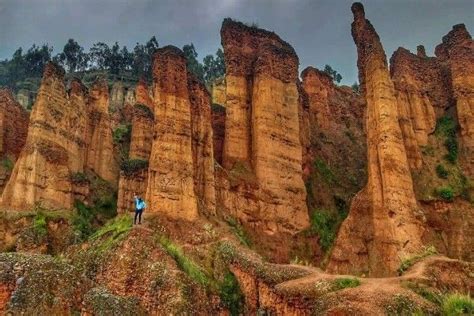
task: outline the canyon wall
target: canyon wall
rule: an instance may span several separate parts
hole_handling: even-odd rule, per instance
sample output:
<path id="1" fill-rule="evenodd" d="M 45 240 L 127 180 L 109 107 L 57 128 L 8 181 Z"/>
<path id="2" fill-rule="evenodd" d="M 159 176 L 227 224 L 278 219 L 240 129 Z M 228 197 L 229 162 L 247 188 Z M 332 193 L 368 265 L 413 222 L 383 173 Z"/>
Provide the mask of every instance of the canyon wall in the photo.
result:
<path id="1" fill-rule="evenodd" d="M 12 171 L 13 166 L 19 155 L 25 143 L 27 135 L 29 119 L 29 115 L 19 102 L 16 102 L 14 96 L 10 90 L 3 87 L 0 91 L 0 158 L 2 162 L 0 166 L 0 195 Z"/>
<path id="2" fill-rule="evenodd" d="M 389 75 L 385 53 L 378 36 L 370 22 L 366 20 L 363 5 L 355 2 L 351 8 L 354 15 L 352 26 L 352 35 L 357 46 L 359 75 L 361 90 L 367 102 L 367 137 L 368 159 L 368 179 L 366 187 L 353 199 L 348 218 L 342 224 L 335 243 L 328 266 L 328 270 L 335 273 L 368 273 L 375 276 L 394 275 L 402 259 L 420 251 L 422 245 L 421 240 L 422 226 L 416 216 L 418 208 L 413 186 L 403 135 L 399 123 L 399 117 L 395 89 Z"/>
<path id="3" fill-rule="evenodd" d="M 149 164 L 149 172 L 146 198 L 150 212 L 160 212 L 170 217 L 188 220 L 195 220 L 198 215 L 197 201 L 194 186 L 194 174 L 192 148 L 191 105 L 189 97 L 186 64 L 186 60 L 181 50 L 171 45 L 157 50 L 153 59 L 153 75 L 154 85 L 153 89 L 155 120 L 155 136 L 153 142 Z"/>
<path id="4" fill-rule="evenodd" d="M 109 113 L 109 98 L 108 85 L 106 80 L 102 78 L 95 82 L 90 91 L 88 103 L 89 117 L 89 133 L 87 159 L 87 167 L 105 180 L 116 185 L 118 178 L 118 164 L 114 152 L 114 147 L 112 135 L 111 120 Z"/>
<path id="5" fill-rule="evenodd" d="M 211 121 L 211 97 L 204 84 L 188 72 L 188 87 L 191 105 L 192 143 L 192 147 L 194 174 L 194 185 L 200 211 L 209 215 L 215 215 L 216 209 L 216 195 L 215 188 L 214 165 L 213 136 Z"/>
<path id="6" fill-rule="evenodd" d="M 83 171 L 85 153 L 84 150 L 86 142 L 87 114 L 85 100 L 85 88 L 79 81 L 72 81 L 70 96 L 66 92 L 66 88 L 64 84 L 64 70 L 50 62 L 45 68 L 43 78 L 33 110 L 31 114 L 26 143 L 12 172 L 11 177 L 2 195 L 2 205 L 8 209 L 25 210 L 31 209 L 37 202 L 48 208 L 72 208 L 74 196 L 71 178 L 72 174 Z"/>
<path id="7" fill-rule="evenodd" d="M 469 177 L 474 177 L 474 42 L 471 37 L 464 24 L 458 24 L 442 39 L 442 43 L 436 47 L 435 54 L 445 66 L 449 69 L 452 85 L 453 97 L 455 100 L 457 116 L 460 129 L 460 143 L 461 147 L 460 158 L 466 173 Z"/>
<path id="8" fill-rule="evenodd" d="M 302 147 L 300 141 L 298 106 L 299 97 L 297 84 L 298 70 L 298 58 L 293 48 L 274 33 L 225 19 L 221 29 L 221 35 L 226 67 L 226 99 L 225 136 L 223 154 L 223 168 L 218 186 L 220 202 L 229 213 L 250 224 L 259 231 L 269 234 L 277 232 L 295 233 L 308 225 L 308 216 L 305 202 L 306 193 L 302 177 Z"/>
<path id="9" fill-rule="evenodd" d="M 131 120 L 132 122 L 132 126 L 129 159 L 139 159 L 148 160 L 150 156 L 153 139 L 154 118 L 153 105 L 153 101 L 149 95 L 148 88 L 144 79 L 140 80 L 135 89 L 136 103 L 133 107 Z"/>

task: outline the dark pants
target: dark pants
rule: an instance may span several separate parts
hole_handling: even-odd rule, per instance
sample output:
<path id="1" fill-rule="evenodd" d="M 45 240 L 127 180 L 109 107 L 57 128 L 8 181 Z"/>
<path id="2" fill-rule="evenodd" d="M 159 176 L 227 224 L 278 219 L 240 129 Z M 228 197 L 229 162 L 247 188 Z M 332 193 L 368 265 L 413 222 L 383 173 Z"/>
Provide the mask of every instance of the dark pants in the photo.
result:
<path id="1" fill-rule="evenodd" d="M 135 211 L 134 224 L 136 224 L 137 218 L 137 216 L 139 220 L 139 224 L 141 224 L 142 212 L 143 214 L 143 209 L 136 209 Z"/>

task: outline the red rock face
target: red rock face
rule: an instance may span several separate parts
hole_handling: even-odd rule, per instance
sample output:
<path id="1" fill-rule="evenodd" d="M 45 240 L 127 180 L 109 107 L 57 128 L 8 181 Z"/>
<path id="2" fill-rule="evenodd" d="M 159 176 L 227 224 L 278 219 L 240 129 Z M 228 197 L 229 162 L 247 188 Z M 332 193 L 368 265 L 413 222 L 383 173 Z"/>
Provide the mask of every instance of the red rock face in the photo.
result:
<path id="1" fill-rule="evenodd" d="M 188 72 L 188 86 L 191 104 L 192 142 L 193 161 L 194 171 L 194 185 L 198 201 L 200 212 L 210 215 L 215 215 L 216 207 L 216 199 L 214 169 L 213 132 L 211 122 L 211 97 L 205 86 L 195 78 L 192 74 Z"/>
<path id="2" fill-rule="evenodd" d="M 226 111 L 225 107 L 216 107 L 212 109 L 212 120 L 211 120 L 213 132 L 213 138 L 214 158 L 216 162 L 222 165 L 223 155 L 223 151 L 225 136 L 225 123 Z"/>
<path id="3" fill-rule="evenodd" d="M 87 158 L 87 167 L 93 171 L 103 179 L 116 185 L 118 178 L 118 165 L 114 155 L 114 151 L 111 125 L 111 118 L 109 114 L 109 103 L 108 86 L 106 81 L 102 79 L 95 83 L 90 92 L 89 103 L 88 105 L 90 113 L 89 126 L 89 134 Z"/>
<path id="4" fill-rule="evenodd" d="M 16 161 L 25 143 L 27 135 L 29 119 L 29 114 L 19 103 L 15 101 L 14 97 L 11 91 L 7 89 L 0 89 L 0 156 L 3 161 L 9 161 L 12 165 Z M 0 167 L 0 194 L 9 178 L 11 171 L 4 163 Z"/>
<path id="5" fill-rule="evenodd" d="M 49 208 L 71 208 L 74 200 L 73 186 L 71 180 L 71 174 L 83 171 L 85 153 L 87 113 L 84 100 L 84 88 L 77 82 L 73 82 L 70 96 L 67 95 L 64 83 L 64 71 L 50 62 L 45 68 L 42 83 L 31 116 L 26 143 L 12 172 L 11 177 L 2 195 L 2 205 L 8 209 L 25 210 L 31 209 L 38 202 Z"/>
<path id="6" fill-rule="evenodd" d="M 185 58 L 182 52 L 176 47 L 168 46 L 158 50 L 154 56 L 153 71 L 154 86 L 155 134 L 150 157 L 147 191 L 147 198 L 149 211 L 162 213 L 172 218 L 178 218 L 188 220 L 194 220 L 198 217 L 197 201 L 194 186 L 194 174 L 192 148 L 191 105 L 188 90 L 188 83 Z"/>
<path id="7" fill-rule="evenodd" d="M 353 199 L 349 215 L 340 228 L 328 267 L 329 271 L 340 273 L 358 273 L 363 272 L 379 276 L 395 274 L 401 259 L 419 251 L 421 247 L 421 226 L 415 215 L 418 208 L 402 133 L 400 126 L 395 90 L 389 75 L 385 54 L 378 36 L 373 27 L 365 17 L 363 6 L 359 2 L 352 5 L 353 18 L 352 33 L 358 52 L 359 77 L 363 94 L 367 101 L 367 127 L 368 169 L 368 185 Z"/>
<path id="8" fill-rule="evenodd" d="M 263 30 L 246 26 L 241 23 L 226 19 L 222 24 L 221 34 L 226 66 L 226 110 L 223 164 L 230 174 L 230 182 L 222 186 L 220 194 L 220 201 L 229 212 L 246 222 L 252 223 L 257 230 L 269 234 L 278 232 L 293 233 L 302 229 L 309 224 L 306 204 L 306 192 L 302 178 L 302 157 L 303 151 L 300 138 L 298 103 L 299 99 L 297 80 L 298 57 L 291 46 L 279 38 L 276 34 Z M 240 186 L 233 186 L 237 182 L 241 182 Z"/>
<path id="9" fill-rule="evenodd" d="M 403 134 L 408 157 L 412 170 L 419 169 L 423 163 L 419 146 L 425 146 L 428 142 L 428 137 L 434 130 L 436 126 L 436 118 L 442 114 L 452 103 L 450 91 L 450 81 L 447 77 L 446 72 L 438 60 L 432 57 L 427 57 L 424 52 L 424 48 L 419 47 L 418 55 L 414 55 L 405 49 L 399 48 L 392 56 L 390 62 L 390 69 L 393 82 L 396 90 L 400 117 L 400 124 Z"/>
<path id="10" fill-rule="evenodd" d="M 461 161 L 468 176 L 474 177 L 474 42 L 463 24 L 458 24 L 444 37 L 441 44 L 436 47 L 435 54 L 449 70 L 451 78 L 453 95 L 456 106 L 458 120 L 460 127 L 461 153 Z"/>
<path id="11" fill-rule="evenodd" d="M 132 107 L 131 114 L 132 127 L 131 136 L 130 151 L 129 155 L 130 159 L 138 159 L 149 160 L 153 139 L 154 118 L 153 105 L 153 101 L 149 93 L 146 83 L 142 78 L 136 86 L 136 104 Z"/>

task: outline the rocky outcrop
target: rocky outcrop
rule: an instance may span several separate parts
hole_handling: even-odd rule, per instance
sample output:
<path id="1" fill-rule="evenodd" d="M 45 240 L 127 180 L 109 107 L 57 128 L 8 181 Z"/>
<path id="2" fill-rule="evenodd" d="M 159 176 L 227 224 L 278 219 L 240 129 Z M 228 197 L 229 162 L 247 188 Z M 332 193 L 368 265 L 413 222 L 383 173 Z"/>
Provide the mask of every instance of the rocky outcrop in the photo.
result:
<path id="1" fill-rule="evenodd" d="M 153 139 L 154 120 L 153 101 L 150 97 L 146 83 L 144 80 L 140 80 L 136 87 L 136 104 L 133 106 L 131 122 L 132 120 L 132 126 L 129 159 L 139 159 L 148 160 L 150 156 Z"/>
<path id="2" fill-rule="evenodd" d="M 395 90 L 388 71 L 386 57 L 378 36 L 370 22 L 366 20 L 363 5 L 355 2 L 352 6 L 354 17 L 352 25 L 352 34 L 358 50 L 358 65 L 361 90 L 367 102 L 367 138 L 368 160 L 368 179 L 366 187 L 353 199 L 349 215 L 340 228 L 328 267 L 328 271 L 342 273 L 368 273 L 375 276 L 394 275 L 402 259 L 420 251 L 422 245 L 421 240 L 422 227 L 416 216 L 418 208 L 402 133 L 399 122 Z"/>
<path id="3" fill-rule="evenodd" d="M 11 91 L 7 89 L 0 89 L 0 153 L 1 157 L 10 157 L 13 161 L 17 159 L 25 143 L 27 134 L 29 117 L 28 113 L 20 104 L 16 102 Z"/>
<path id="4" fill-rule="evenodd" d="M 7 89 L 0 89 L 0 158 L 2 162 L 0 165 L 0 193 L 1 193 L 8 180 L 14 164 L 18 157 L 25 143 L 27 135 L 29 118 L 28 112 L 16 101 L 11 91 Z"/>
<path id="5" fill-rule="evenodd" d="M 222 24 L 221 34 L 226 66 L 226 110 L 223 164 L 228 173 L 228 182 L 221 182 L 225 188 L 221 188 L 220 196 L 221 202 L 230 213 L 253 225 L 255 229 L 268 234 L 273 234 L 277 232 L 293 233 L 302 229 L 308 225 L 308 216 L 305 202 L 306 193 L 302 177 L 302 147 L 300 141 L 297 77 L 298 58 L 292 47 L 273 33 L 264 30 L 246 26 L 241 23 L 226 19 Z"/>
<path id="6" fill-rule="evenodd" d="M 103 179 L 115 185 L 118 179 L 118 165 L 114 153 L 114 148 L 112 135 L 111 120 L 109 113 L 109 97 L 107 81 L 104 79 L 99 79 L 93 86 L 90 92 L 88 101 L 89 119 L 89 125 L 88 129 L 89 133 L 87 159 L 87 167 Z"/>
<path id="7" fill-rule="evenodd" d="M 455 100 L 457 116 L 460 128 L 461 161 L 468 176 L 474 177 L 474 43 L 464 24 L 458 24 L 444 37 L 441 44 L 436 47 L 435 54 L 441 61 L 449 69 L 452 85 L 453 96 Z"/>
<path id="8" fill-rule="evenodd" d="M 423 163 L 421 154 L 420 147 L 428 145 L 428 136 L 434 131 L 436 124 L 437 112 L 439 117 L 452 102 L 450 96 L 450 83 L 443 68 L 437 59 L 433 57 L 427 57 L 423 47 L 419 45 L 417 55 L 411 53 L 407 50 L 403 48 L 399 48 L 392 56 L 390 60 L 390 70 L 392 79 L 396 90 L 400 117 L 399 119 L 403 134 L 408 157 L 412 170 L 419 169 Z"/>
<path id="9" fill-rule="evenodd" d="M 71 208 L 74 200 L 73 187 L 71 176 L 75 173 L 82 172 L 84 163 L 86 138 L 87 116 L 85 101 L 85 88 L 79 81 L 72 81 L 70 96 L 66 92 L 64 81 L 64 70 L 50 62 L 45 68 L 42 82 L 30 119 L 26 143 L 12 172 L 11 177 L 2 195 L 2 205 L 9 209 L 26 210 L 39 203 L 48 208 Z"/>
<path id="10" fill-rule="evenodd" d="M 204 85 L 188 71 L 188 86 L 191 105 L 192 143 L 192 147 L 194 174 L 194 184 L 200 212 L 209 215 L 215 215 L 216 209 L 216 200 L 214 168 L 213 135 L 211 121 L 211 96 Z"/>
<path id="11" fill-rule="evenodd" d="M 187 81 L 186 60 L 181 50 L 175 47 L 168 46 L 158 50 L 154 55 L 153 70 L 154 90 L 155 132 L 150 158 L 147 191 L 146 195 L 150 212 L 160 212 L 170 217 L 188 220 L 195 220 L 198 215 L 197 201 L 194 186 L 194 173 L 192 147 L 191 106 Z"/>

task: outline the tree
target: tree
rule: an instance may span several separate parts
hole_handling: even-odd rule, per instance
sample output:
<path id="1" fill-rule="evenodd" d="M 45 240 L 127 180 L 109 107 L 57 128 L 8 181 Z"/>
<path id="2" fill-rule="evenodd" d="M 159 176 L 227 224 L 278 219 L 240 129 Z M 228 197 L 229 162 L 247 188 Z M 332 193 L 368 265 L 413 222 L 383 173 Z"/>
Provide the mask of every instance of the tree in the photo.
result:
<path id="1" fill-rule="evenodd" d="M 323 71 L 332 77 L 333 81 L 339 83 L 341 82 L 342 78 L 342 76 L 335 70 L 329 65 L 326 64 L 324 69 Z"/>
<path id="2" fill-rule="evenodd" d="M 73 39 L 69 39 L 63 49 L 63 52 L 59 54 L 58 58 L 61 63 L 66 67 L 69 73 L 73 73 L 79 70 L 83 70 L 87 68 L 87 64 L 88 56 L 84 53 L 84 49 Z"/>
<path id="3" fill-rule="evenodd" d="M 133 57 L 133 53 L 130 53 L 125 45 L 121 50 L 120 52 L 121 58 L 121 70 L 123 71 L 132 69 Z"/>
<path id="4" fill-rule="evenodd" d="M 133 73 L 137 76 L 140 77 L 144 75 L 150 77 L 152 69 L 152 59 L 153 55 L 159 47 L 158 41 L 157 41 L 155 36 L 152 36 L 148 42 L 144 45 L 137 43 L 133 51 L 132 66 Z"/>
<path id="5" fill-rule="evenodd" d="M 118 43 L 119 42 L 115 42 L 111 49 L 107 59 L 106 60 L 106 66 L 110 71 L 110 73 L 117 75 L 119 74 L 121 69 L 122 69 L 122 56 L 120 51 L 120 47 Z"/>
<path id="6" fill-rule="evenodd" d="M 211 85 L 214 80 L 221 77 L 225 75 L 225 68 L 224 55 L 222 49 L 219 48 L 216 53 L 216 56 L 211 55 L 207 55 L 203 60 L 203 64 L 204 78 L 207 85 Z"/>
<path id="7" fill-rule="evenodd" d="M 191 44 L 185 45 L 183 47 L 183 52 L 187 60 L 187 69 L 196 76 L 199 80 L 204 81 L 204 70 L 203 66 L 197 59 L 198 54 L 197 53 L 193 44 L 192 42 Z"/>
<path id="8" fill-rule="evenodd" d="M 102 70 L 107 69 L 110 63 L 109 60 L 111 53 L 111 51 L 108 45 L 102 42 L 98 42 L 93 45 L 90 50 L 89 54 L 93 68 L 99 69 Z"/>
<path id="9" fill-rule="evenodd" d="M 52 47 L 48 46 L 49 45 L 43 44 L 40 48 L 34 44 L 27 52 L 24 57 L 24 64 L 26 68 L 26 75 L 34 77 L 39 77 L 42 75 L 43 69 L 47 62 L 51 60 Z"/>

